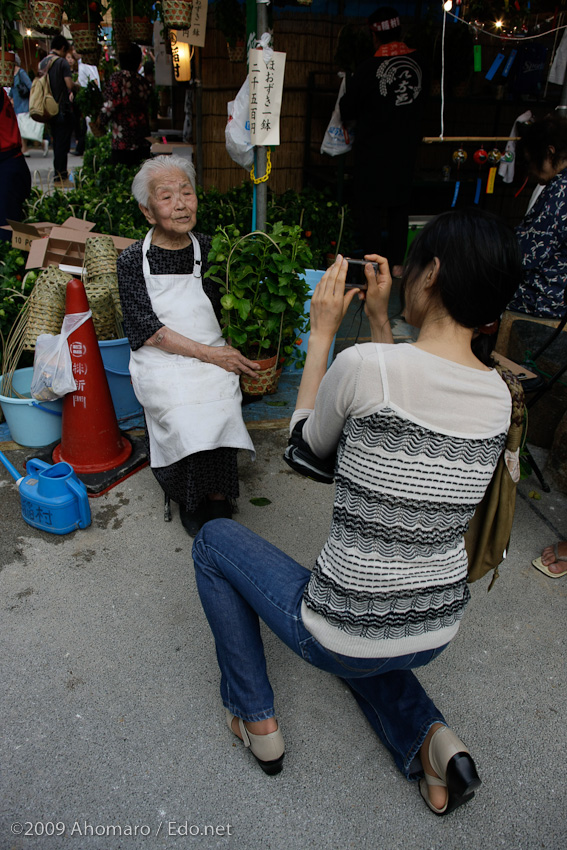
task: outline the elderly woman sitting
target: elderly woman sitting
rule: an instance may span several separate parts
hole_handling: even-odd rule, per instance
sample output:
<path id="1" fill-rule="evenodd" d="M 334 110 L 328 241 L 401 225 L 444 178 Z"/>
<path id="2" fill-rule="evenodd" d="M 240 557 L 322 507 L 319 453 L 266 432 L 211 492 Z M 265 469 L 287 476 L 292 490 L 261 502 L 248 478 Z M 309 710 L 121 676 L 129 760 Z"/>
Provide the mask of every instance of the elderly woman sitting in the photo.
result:
<path id="1" fill-rule="evenodd" d="M 203 279 L 211 237 L 193 233 L 197 211 L 194 168 L 187 160 L 176 156 L 161 156 L 145 162 L 133 180 L 132 191 L 151 227 L 144 240 L 129 246 L 118 258 L 118 279 L 126 333 L 132 349 L 130 368 L 134 390 L 145 411 L 151 469 L 166 494 L 180 505 L 181 522 L 192 537 L 211 518 L 232 516 L 232 501 L 238 497 L 237 449 L 255 450 L 242 419 L 239 374 L 253 375 L 258 367 L 223 340 L 220 327 L 220 293 L 215 282 Z"/>

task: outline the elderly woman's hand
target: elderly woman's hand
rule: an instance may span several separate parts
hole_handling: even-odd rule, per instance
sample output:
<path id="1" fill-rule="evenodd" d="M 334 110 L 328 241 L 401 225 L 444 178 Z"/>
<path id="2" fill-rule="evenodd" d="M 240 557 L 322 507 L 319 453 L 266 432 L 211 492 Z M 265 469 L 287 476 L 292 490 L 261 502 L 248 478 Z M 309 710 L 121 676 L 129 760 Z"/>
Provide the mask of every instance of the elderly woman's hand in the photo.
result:
<path id="1" fill-rule="evenodd" d="M 236 349 L 229 345 L 224 346 L 203 346 L 203 355 L 201 358 L 204 362 L 208 362 L 218 366 L 229 372 L 233 372 L 238 375 L 245 374 L 253 377 L 260 367 L 259 364 L 249 360 L 245 357 Z"/>

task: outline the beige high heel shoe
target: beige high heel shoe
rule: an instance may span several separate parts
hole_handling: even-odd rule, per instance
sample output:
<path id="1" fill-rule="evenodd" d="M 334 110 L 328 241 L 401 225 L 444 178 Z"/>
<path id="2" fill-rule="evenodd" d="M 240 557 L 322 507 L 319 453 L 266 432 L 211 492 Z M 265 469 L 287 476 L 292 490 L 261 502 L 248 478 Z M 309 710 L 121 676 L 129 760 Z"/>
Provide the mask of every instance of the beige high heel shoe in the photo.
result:
<path id="1" fill-rule="evenodd" d="M 237 718 L 244 746 L 250 749 L 263 771 L 269 775 L 275 775 L 281 771 L 285 752 L 285 747 L 283 737 L 279 728 L 275 732 L 264 735 L 256 735 L 249 731 L 241 718 Z M 226 721 L 230 730 L 235 734 L 232 728 L 232 721 L 235 716 L 226 708 Z"/>
<path id="2" fill-rule="evenodd" d="M 445 815 L 470 800 L 481 783 L 477 773 L 475 764 L 468 750 L 462 741 L 447 726 L 441 726 L 432 736 L 429 745 L 429 758 L 432 769 L 437 773 L 440 778 L 435 777 L 425 773 L 425 778 L 420 780 L 419 787 L 421 795 L 430 809 L 437 815 Z M 430 802 L 428 786 L 439 786 L 447 788 L 447 799 L 445 805 L 439 809 Z"/>

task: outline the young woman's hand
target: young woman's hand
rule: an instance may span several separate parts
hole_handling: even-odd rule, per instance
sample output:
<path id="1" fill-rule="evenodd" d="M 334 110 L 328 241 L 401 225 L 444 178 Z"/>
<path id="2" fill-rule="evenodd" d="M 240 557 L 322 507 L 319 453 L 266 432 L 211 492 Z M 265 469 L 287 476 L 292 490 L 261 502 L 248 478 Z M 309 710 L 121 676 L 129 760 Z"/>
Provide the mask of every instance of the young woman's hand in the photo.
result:
<path id="1" fill-rule="evenodd" d="M 329 267 L 315 288 L 311 301 L 310 317 L 311 331 L 310 339 L 322 339 L 330 341 L 336 333 L 345 315 L 352 300 L 360 290 L 355 289 L 345 292 L 345 282 L 348 265 L 345 259 L 339 254 L 332 266 Z"/>
<path id="2" fill-rule="evenodd" d="M 392 342 L 388 314 L 388 306 L 392 283 L 388 261 L 385 257 L 375 254 L 364 256 L 368 263 L 372 262 L 378 264 L 378 271 L 374 273 L 374 267 L 368 264 L 364 267 L 368 286 L 365 292 L 360 293 L 365 302 L 364 309 L 370 323 L 373 342 Z"/>

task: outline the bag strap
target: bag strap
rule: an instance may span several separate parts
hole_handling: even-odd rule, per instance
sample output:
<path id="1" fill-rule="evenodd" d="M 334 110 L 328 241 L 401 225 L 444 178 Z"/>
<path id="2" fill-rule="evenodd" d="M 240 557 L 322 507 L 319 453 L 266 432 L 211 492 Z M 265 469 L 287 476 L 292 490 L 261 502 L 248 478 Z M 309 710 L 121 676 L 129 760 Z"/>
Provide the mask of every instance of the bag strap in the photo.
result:
<path id="1" fill-rule="evenodd" d="M 512 406 L 510 426 L 506 440 L 505 449 L 512 452 L 516 451 L 521 446 L 524 427 L 525 413 L 525 404 L 524 391 L 520 381 L 512 372 L 502 367 L 499 363 L 495 362 L 494 367 L 507 386 L 511 396 Z"/>

